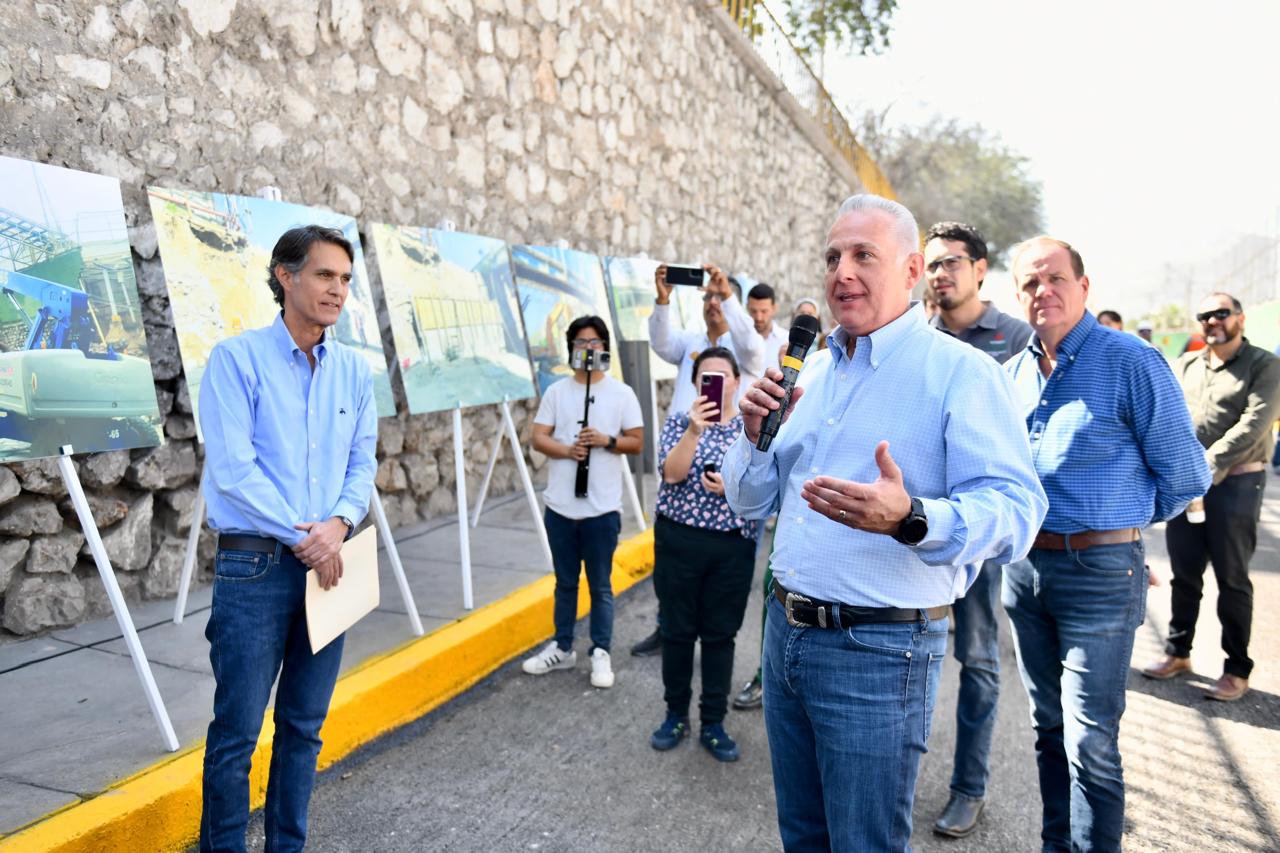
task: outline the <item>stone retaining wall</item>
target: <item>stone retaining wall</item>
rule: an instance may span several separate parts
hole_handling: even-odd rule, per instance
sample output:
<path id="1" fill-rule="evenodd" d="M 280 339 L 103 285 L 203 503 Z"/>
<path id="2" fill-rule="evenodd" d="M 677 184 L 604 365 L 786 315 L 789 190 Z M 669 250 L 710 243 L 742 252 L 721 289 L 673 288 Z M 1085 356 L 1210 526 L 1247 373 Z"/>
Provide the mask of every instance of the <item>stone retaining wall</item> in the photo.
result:
<path id="1" fill-rule="evenodd" d="M 717 4 L 703 0 L 134 0 L 119 3 L 10 1 L 0 19 L 0 153 L 120 177 L 167 445 L 156 449 L 81 457 L 76 463 L 125 593 L 130 599 L 174 594 L 201 461 L 144 186 L 152 184 L 248 195 L 273 184 L 291 201 L 329 207 L 360 219 L 431 225 L 448 218 L 465 230 L 532 244 L 563 240 L 595 253 L 711 261 L 777 284 L 784 302 L 820 287 L 822 242 L 833 208 L 853 189 L 850 169 L 830 159 L 759 67 L 744 63 L 740 36 L 719 22 Z M 0 582 L 4 632 L 26 634 L 104 614 L 108 607 L 53 461 L 0 466 Z M 455 511 L 449 415 L 401 415 L 380 423 L 378 481 L 393 525 L 405 525 Z M 466 413 L 467 477 L 473 495 L 501 417 L 493 407 Z M 494 494 L 519 487 L 513 464 L 498 464 Z M 534 401 L 512 407 L 525 437 Z M 207 532 L 202 545 L 206 572 L 212 544 Z"/>

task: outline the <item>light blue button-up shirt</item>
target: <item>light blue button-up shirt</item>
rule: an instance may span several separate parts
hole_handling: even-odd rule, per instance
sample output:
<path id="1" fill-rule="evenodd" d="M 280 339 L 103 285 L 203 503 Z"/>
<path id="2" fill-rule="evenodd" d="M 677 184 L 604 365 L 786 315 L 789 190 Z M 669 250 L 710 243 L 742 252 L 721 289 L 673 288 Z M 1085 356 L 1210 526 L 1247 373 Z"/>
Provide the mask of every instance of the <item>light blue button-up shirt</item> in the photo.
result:
<path id="1" fill-rule="evenodd" d="M 210 527 L 219 531 L 257 534 L 295 546 L 306 536 L 293 525 L 343 516 L 358 524 L 368 512 L 376 466 L 377 418 L 370 367 L 358 354 L 338 343 L 322 340 L 313 350 L 316 360 L 315 372 L 278 315 L 271 327 L 251 330 L 214 346 L 200 384 L 199 411 L 206 452 L 204 491 Z"/>
<path id="2" fill-rule="evenodd" d="M 778 511 L 777 535 L 771 559 L 775 578 L 787 589 L 818 599 L 860 606 L 931 607 L 950 603 L 967 589 L 984 559 L 1006 564 L 1027 555 L 1048 507 L 1033 467 L 1027 438 L 1010 379 L 993 359 L 973 347 L 930 329 L 917 302 L 905 314 L 858 341 L 852 358 L 846 354 L 847 334 L 840 328 L 828 337 L 829 348 L 809 356 L 798 382 L 806 392 L 766 453 L 740 436 L 725 457 L 723 472 L 729 504 L 744 518 L 763 518 Z M 856 530 L 810 510 L 800 494 L 804 483 L 820 474 L 867 484 L 879 478 L 874 447 L 887 439 L 908 493 L 921 499 L 928 521 L 928 534 L 917 547 L 906 546 L 885 535 Z"/>

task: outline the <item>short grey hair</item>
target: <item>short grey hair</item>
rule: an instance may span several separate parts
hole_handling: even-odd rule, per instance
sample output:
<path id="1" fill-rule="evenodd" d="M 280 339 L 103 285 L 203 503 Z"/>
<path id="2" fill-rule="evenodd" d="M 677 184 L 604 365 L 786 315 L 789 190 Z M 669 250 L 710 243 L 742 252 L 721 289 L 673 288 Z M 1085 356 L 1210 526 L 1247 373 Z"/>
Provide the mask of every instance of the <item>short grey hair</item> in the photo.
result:
<path id="1" fill-rule="evenodd" d="M 896 233 L 903 249 L 908 254 L 920 251 L 920 239 L 918 225 L 912 213 L 903 205 L 898 202 L 873 194 L 863 193 L 853 195 L 844 200 L 837 212 L 836 221 L 851 213 L 876 210 L 884 212 L 891 216 L 894 221 Z"/>

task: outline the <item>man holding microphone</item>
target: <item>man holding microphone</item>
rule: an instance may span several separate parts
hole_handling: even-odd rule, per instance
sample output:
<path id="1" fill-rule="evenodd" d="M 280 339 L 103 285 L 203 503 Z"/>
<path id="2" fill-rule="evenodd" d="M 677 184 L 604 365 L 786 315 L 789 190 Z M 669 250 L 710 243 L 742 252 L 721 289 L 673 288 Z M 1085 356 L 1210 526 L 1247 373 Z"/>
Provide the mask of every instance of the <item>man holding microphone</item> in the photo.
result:
<path id="1" fill-rule="evenodd" d="M 245 332 L 214 347 L 201 382 L 199 408 L 206 453 L 204 490 L 210 526 L 219 532 L 211 615 L 206 631 L 216 688 L 205 753 L 200 851 L 243 851 L 249 810 L 249 770 L 273 684 L 279 674 L 274 713 L 274 735 L 265 809 L 266 848 L 273 851 L 300 850 L 305 846 L 307 813 L 321 743 L 319 732 L 327 714 L 342 655 L 342 636 L 312 655 L 305 618 L 306 573 L 314 569 L 324 590 L 337 586 L 342 575 L 341 545 L 367 513 L 374 478 L 377 419 L 370 368 L 363 358 L 327 336 L 348 297 L 354 253 L 352 245 L 335 229 L 311 225 L 286 231 L 273 249 L 267 282 L 282 310 L 270 327 Z"/>
<path id="2" fill-rule="evenodd" d="M 856 194 L 841 205 L 826 244 L 826 297 L 839 327 L 828 337 L 829 348 L 810 357 L 789 404 L 795 408 L 766 451 L 757 447 L 767 415 L 783 406 L 782 372 L 773 369 L 742 398 L 744 433 L 726 455 L 723 471 L 728 501 L 738 515 L 758 519 L 779 512 L 774 554 L 774 598 L 769 603 L 764 656 L 764 703 L 783 846 L 787 850 L 907 850 L 911 833 L 911 810 L 920 755 L 924 752 L 947 638 L 947 607 L 973 580 L 976 565 L 989 558 L 1005 563 L 1025 555 L 1047 509 L 1009 381 L 994 360 L 958 340 L 932 332 L 909 293 L 924 269 L 917 225 L 906 207 L 878 196 Z"/>

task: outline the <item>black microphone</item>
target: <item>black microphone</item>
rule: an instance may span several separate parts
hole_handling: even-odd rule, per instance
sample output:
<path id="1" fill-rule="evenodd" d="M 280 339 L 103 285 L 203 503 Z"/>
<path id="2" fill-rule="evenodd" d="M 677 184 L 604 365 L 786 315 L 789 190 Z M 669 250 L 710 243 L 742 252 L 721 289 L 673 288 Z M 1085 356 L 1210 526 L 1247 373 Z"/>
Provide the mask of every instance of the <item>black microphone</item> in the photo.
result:
<path id="1" fill-rule="evenodd" d="M 784 392 L 778 409 L 769 413 L 762 425 L 756 447 L 763 452 L 768 450 L 781 425 L 783 416 L 790 404 L 794 388 L 805 357 L 819 330 L 818 319 L 803 313 L 795 319 L 789 333 L 789 344 L 781 362 L 783 376 L 781 383 Z"/>

